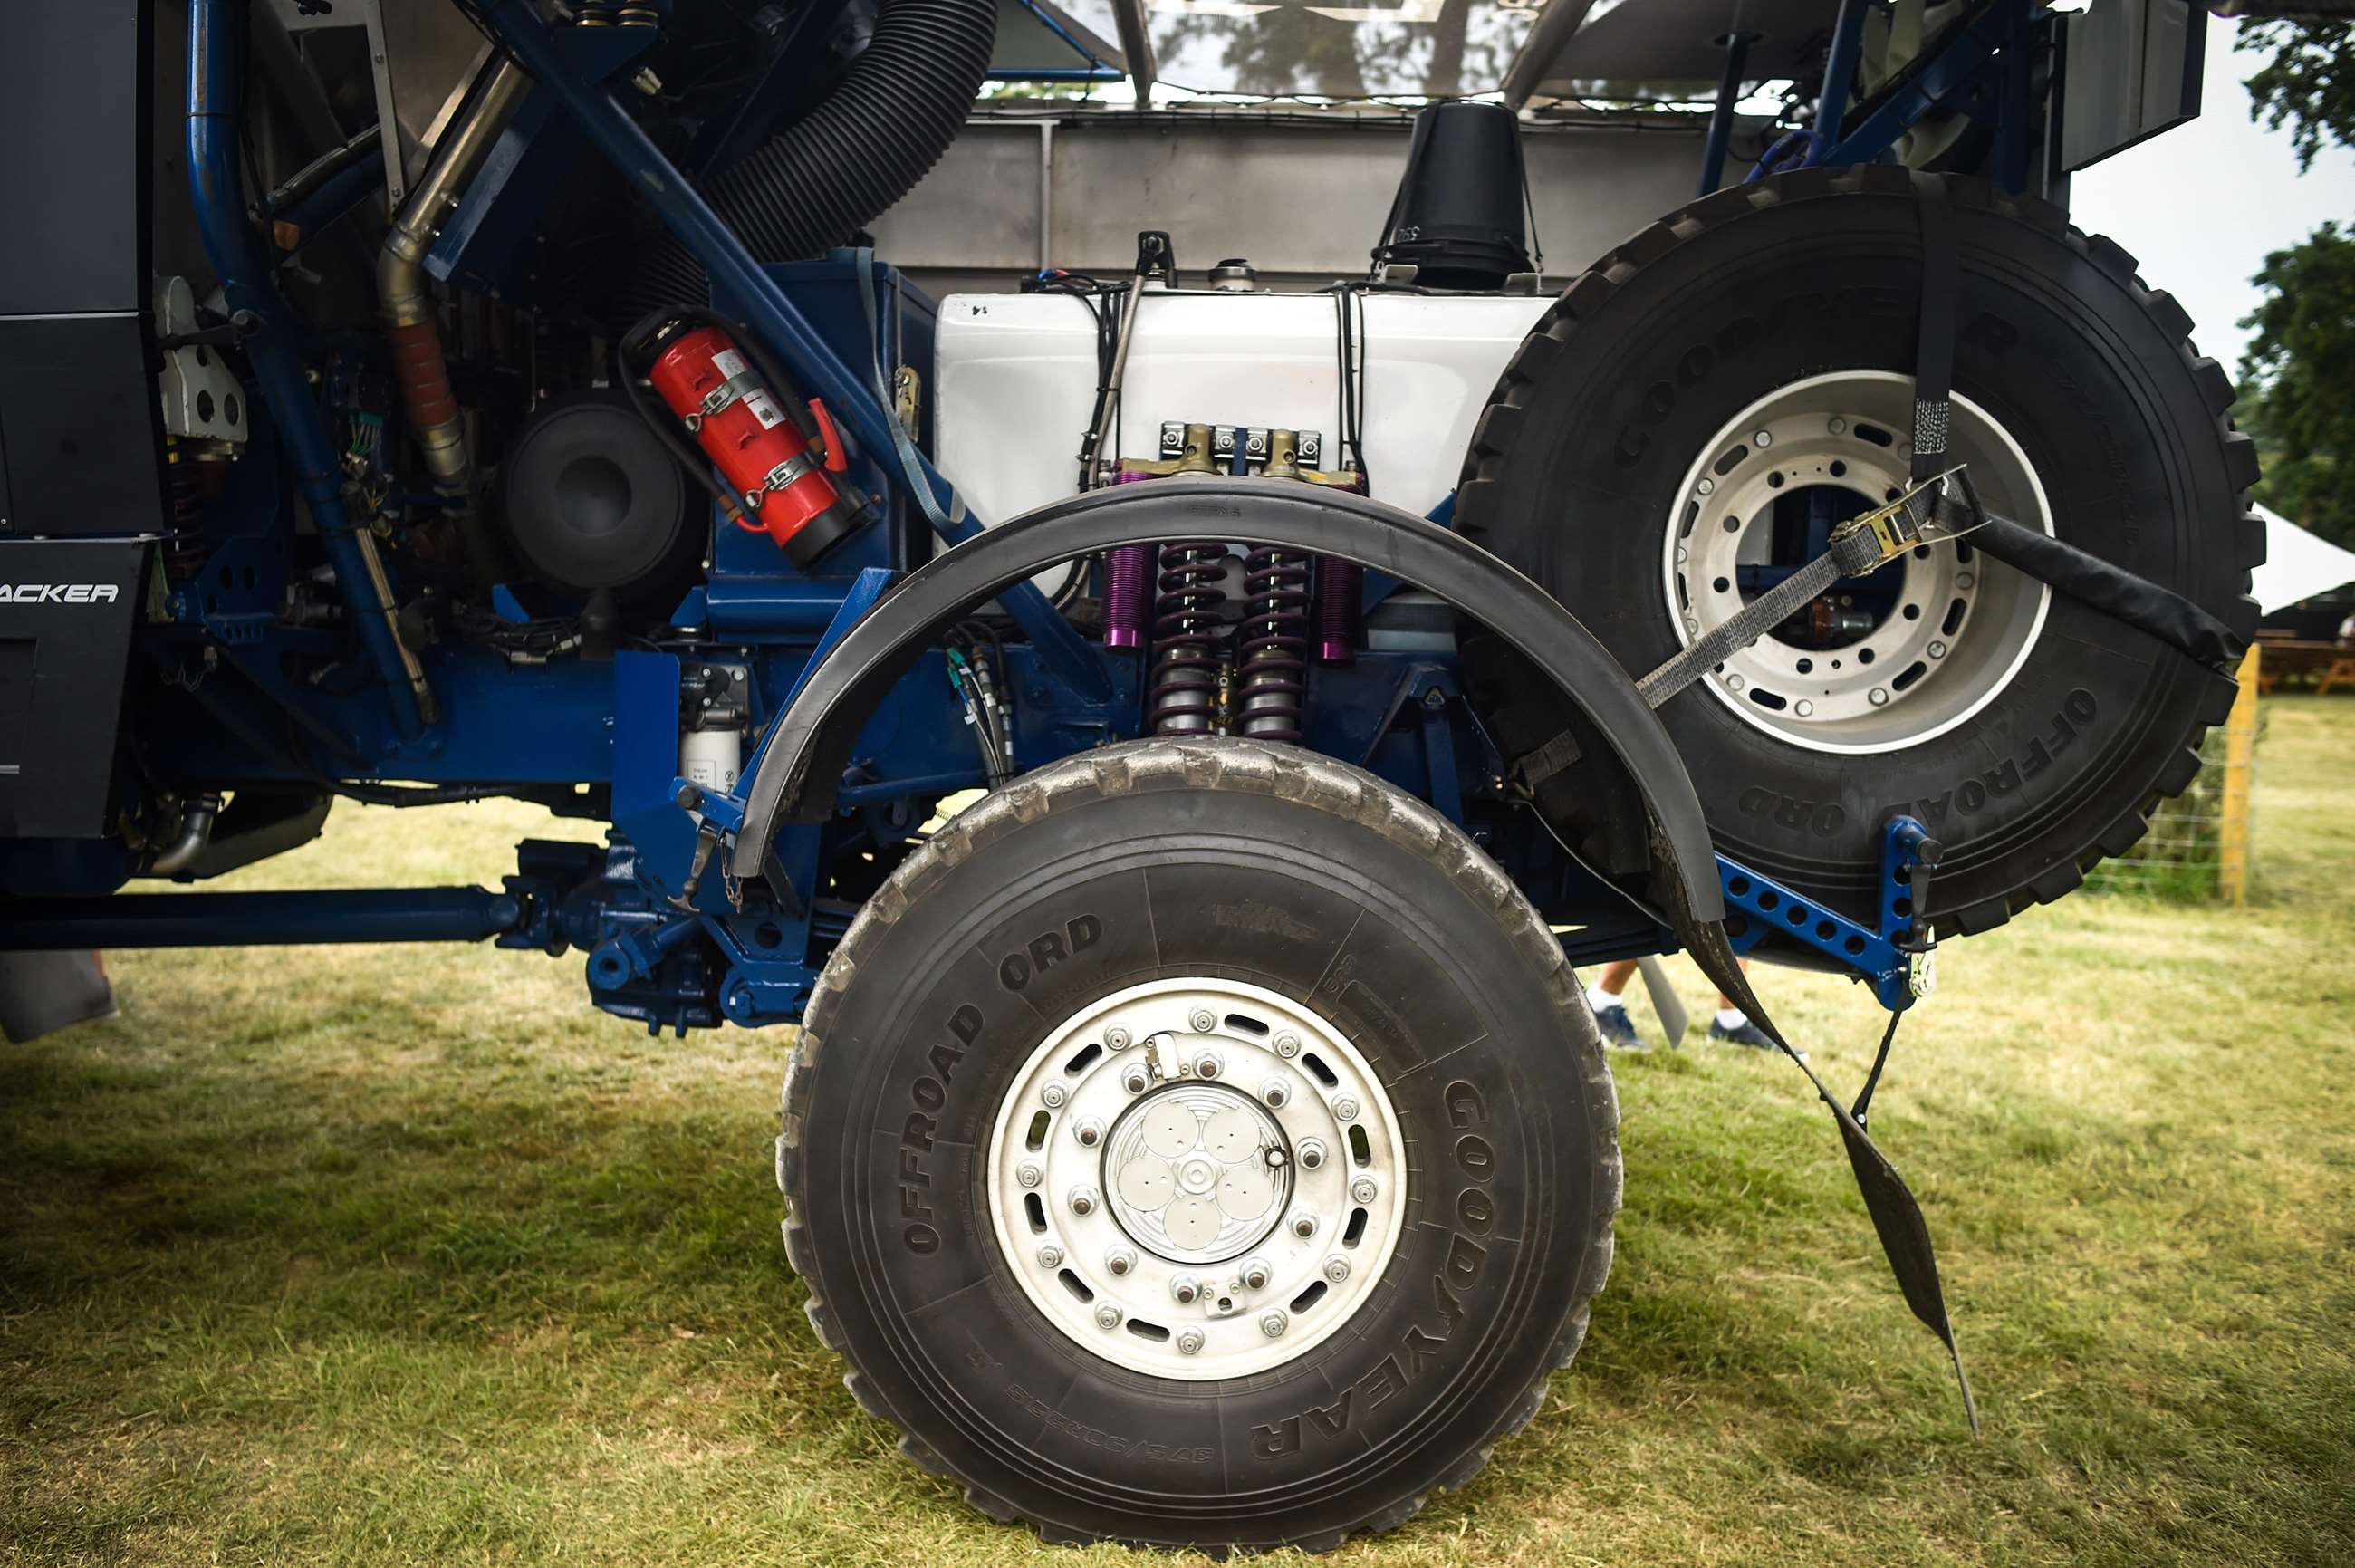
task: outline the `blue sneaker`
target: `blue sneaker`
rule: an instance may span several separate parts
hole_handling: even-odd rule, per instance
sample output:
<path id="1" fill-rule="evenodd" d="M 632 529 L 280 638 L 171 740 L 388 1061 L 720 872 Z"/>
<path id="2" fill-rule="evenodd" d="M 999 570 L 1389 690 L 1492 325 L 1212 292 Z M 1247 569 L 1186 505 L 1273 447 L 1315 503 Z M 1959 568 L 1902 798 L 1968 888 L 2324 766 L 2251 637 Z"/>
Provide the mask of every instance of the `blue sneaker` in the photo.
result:
<path id="1" fill-rule="evenodd" d="M 1638 1035 L 1625 1007 L 1622 1004 L 1595 1008 L 1595 1017 L 1606 1048 L 1638 1051 L 1648 1048 Z"/>

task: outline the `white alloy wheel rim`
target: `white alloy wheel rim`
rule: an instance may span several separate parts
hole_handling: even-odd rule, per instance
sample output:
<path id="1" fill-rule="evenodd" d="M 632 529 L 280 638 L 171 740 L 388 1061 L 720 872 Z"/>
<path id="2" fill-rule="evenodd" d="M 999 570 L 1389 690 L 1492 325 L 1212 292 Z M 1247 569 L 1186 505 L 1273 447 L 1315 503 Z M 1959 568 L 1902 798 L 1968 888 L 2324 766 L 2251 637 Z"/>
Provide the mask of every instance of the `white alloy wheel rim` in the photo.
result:
<path id="1" fill-rule="evenodd" d="M 1193 1381 L 1249 1376 L 1291 1361 L 1342 1328 L 1373 1292 L 1395 1247 L 1405 1212 L 1403 1144 L 1389 1097 L 1364 1058 L 1335 1027 L 1311 1010 L 1257 987 L 1224 979 L 1178 978 L 1135 987 L 1090 1005 L 1050 1031 L 1018 1071 L 994 1125 L 986 1156 L 992 1225 L 1010 1272 L 1050 1323 L 1082 1348 L 1132 1371 Z"/>
<path id="2" fill-rule="evenodd" d="M 2036 644 L 2051 601 L 2048 587 L 1971 549 L 1967 539 L 1916 549 L 1870 581 L 1845 581 L 1819 603 L 1848 624 L 1824 625 L 1800 644 L 1771 631 L 1732 654 L 1698 682 L 1749 725 L 1805 749 L 1843 754 L 1883 752 L 1919 744 L 1970 720 L 2009 685 Z M 1759 399 L 1721 429 L 1694 461 L 1666 522 L 1662 585 L 1680 641 L 1687 646 L 1728 620 L 1769 584 L 1760 574 L 1802 562 L 1775 560 L 1773 518 L 1777 501 L 1812 489 L 1852 492 L 1851 512 L 1883 504 L 1910 486 L 1913 380 L 1886 372 L 1851 371 L 1812 377 Z M 1989 509 L 2051 534 L 2053 526 L 2045 492 L 2020 445 L 1980 405 L 1955 395 L 1948 460 L 1964 464 Z"/>

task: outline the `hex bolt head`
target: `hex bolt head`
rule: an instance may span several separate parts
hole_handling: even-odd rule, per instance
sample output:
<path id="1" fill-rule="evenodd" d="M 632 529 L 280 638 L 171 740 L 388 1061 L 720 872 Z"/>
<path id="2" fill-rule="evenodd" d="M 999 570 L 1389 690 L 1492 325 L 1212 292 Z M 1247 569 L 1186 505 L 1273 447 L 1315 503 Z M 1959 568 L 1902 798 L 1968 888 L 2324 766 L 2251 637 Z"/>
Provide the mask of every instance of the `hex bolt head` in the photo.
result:
<path id="1" fill-rule="evenodd" d="M 1140 1093 L 1149 1087 L 1152 1081 L 1150 1073 L 1142 1063 L 1131 1065 L 1124 1074 L 1122 1081 L 1124 1088 L 1132 1094 Z"/>
<path id="2" fill-rule="evenodd" d="M 1882 688 L 1874 688 L 1869 692 L 1868 699 L 1870 704 L 1874 707 L 1885 706 L 1889 699 L 1888 690 Z"/>
<path id="3" fill-rule="evenodd" d="M 1084 1217 L 1093 1212 L 1101 1200 L 1100 1194 L 1092 1186 L 1082 1184 L 1072 1188 L 1068 1195 L 1067 1200 L 1071 1212 Z"/>
<path id="4" fill-rule="evenodd" d="M 1844 434 L 1847 430 L 1847 422 L 1843 418 L 1834 417 L 1828 421 L 1828 428 L 1830 434 L 1837 435 Z"/>
<path id="5" fill-rule="evenodd" d="M 1712 495 L 1716 486 L 1713 479 L 1706 476 L 1699 481 L 1697 487 L 1699 494 L 1704 496 Z"/>
<path id="6" fill-rule="evenodd" d="M 1107 1271 L 1116 1276 L 1124 1276 L 1129 1274 L 1135 1266 L 1136 1260 L 1135 1254 L 1128 1249 L 1116 1247 L 1107 1253 L 1104 1262 Z"/>
<path id="7" fill-rule="evenodd" d="M 1281 1079 L 1269 1079 L 1261 1085 L 1260 1094 L 1263 1101 L 1272 1108 L 1282 1108 L 1289 1100 L 1289 1089 Z"/>
<path id="8" fill-rule="evenodd" d="M 1217 1021 L 1215 1014 L 1209 1008 L 1197 1008 L 1192 1011 L 1189 1021 L 1193 1032 L 1207 1034 L 1214 1029 Z"/>
<path id="9" fill-rule="evenodd" d="M 1043 1170 L 1036 1162 L 1025 1162 L 1018 1169 L 1018 1181 L 1024 1189 L 1036 1189 L 1043 1179 Z"/>
<path id="10" fill-rule="evenodd" d="M 1290 1229 L 1296 1236 L 1305 1239 L 1313 1237 L 1317 1231 L 1317 1220 L 1314 1213 L 1305 1210 L 1295 1211 L 1289 1221 Z"/>
<path id="11" fill-rule="evenodd" d="M 1039 1248 L 1036 1260 L 1042 1268 L 1057 1269 L 1061 1266 L 1065 1255 L 1061 1248 L 1051 1243 Z"/>
<path id="12" fill-rule="evenodd" d="M 1346 1282 L 1352 1269 L 1347 1258 L 1337 1254 L 1328 1258 L 1323 1265 L 1323 1274 L 1328 1282 L 1337 1285 Z"/>
<path id="13" fill-rule="evenodd" d="M 1199 1329 L 1188 1328 L 1178 1332 L 1175 1341 L 1178 1351 L 1182 1355 L 1192 1356 L 1199 1353 L 1205 1342 L 1205 1337 Z"/>
<path id="14" fill-rule="evenodd" d="M 1200 1297 L 1200 1286 L 1199 1282 L 1191 1274 L 1181 1274 L 1173 1277 L 1170 1285 L 1172 1299 L 1180 1305 L 1191 1305 Z"/>
<path id="15" fill-rule="evenodd" d="M 1094 1316 L 1097 1325 L 1103 1329 L 1111 1330 L 1118 1328 L 1124 1317 L 1119 1307 L 1107 1303 L 1097 1307 Z"/>
<path id="16" fill-rule="evenodd" d="M 1762 429 L 1753 432 L 1753 444 L 1760 448 L 1770 447 L 1773 443 L 1773 433 L 1767 430 Z"/>
<path id="17" fill-rule="evenodd" d="M 1068 1091 L 1060 1083 L 1050 1083 L 1041 1091 L 1041 1102 L 1050 1110 L 1061 1108 L 1069 1099 Z"/>
<path id="18" fill-rule="evenodd" d="M 1371 1203 L 1377 1196 L 1379 1187 L 1370 1176 L 1359 1176 L 1353 1180 L 1350 1187 L 1350 1194 L 1353 1200 L 1360 1204 Z"/>
<path id="19" fill-rule="evenodd" d="M 1245 1288 L 1252 1290 L 1265 1289 L 1272 1276 L 1272 1270 L 1263 1259 L 1254 1257 L 1246 1260 L 1240 1271 L 1240 1277 Z"/>
<path id="20" fill-rule="evenodd" d="M 1279 1056 L 1287 1060 L 1296 1057 L 1302 1049 L 1301 1042 L 1297 1035 L 1285 1030 L 1276 1036 L 1273 1048 Z"/>
<path id="21" fill-rule="evenodd" d="M 1283 1337 L 1288 1328 L 1288 1317 L 1282 1311 L 1276 1310 L 1264 1313 L 1260 1319 L 1261 1331 L 1267 1337 L 1272 1339 Z"/>
<path id="22" fill-rule="evenodd" d="M 1795 711 L 1798 717 L 1804 718 L 1810 717 L 1813 711 L 1812 702 L 1802 699 L 1795 704 Z"/>
<path id="23" fill-rule="evenodd" d="M 1197 1056 L 1193 1063 L 1195 1074 L 1201 1079 L 1216 1079 L 1222 1073 L 1222 1061 L 1214 1052 L 1203 1051 Z"/>
<path id="24" fill-rule="evenodd" d="M 1297 1162 L 1303 1169 L 1311 1170 L 1321 1168 L 1327 1157 L 1327 1148 L 1320 1139 L 1308 1138 L 1303 1140 L 1297 1147 L 1295 1157 Z"/>
<path id="25" fill-rule="evenodd" d="M 1105 1030 L 1104 1043 L 1109 1050 L 1115 1052 L 1128 1049 L 1133 1042 L 1133 1037 L 1127 1029 L 1117 1026 Z"/>
<path id="26" fill-rule="evenodd" d="M 1945 642 L 1934 641 L 1927 645 L 1926 651 L 1931 658 L 1943 658 L 1948 650 Z"/>
<path id="27" fill-rule="evenodd" d="M 1336 1117 L 1345 1123 L 1355 1120 L 1360 1110 L 1359 1102 L 1352 1096 L 1343 1095 L 1333 1102 L 1331 1109 Z"/>
<path id="28" fill-rule="evenodd" d="M 1097 1117 L 1081 1117 L 1072 1124 L 1073 1136 L 1082 1147 L 1092 1148 L 1101 1143 L 1103 1136 L 1103 1123 Z"/>

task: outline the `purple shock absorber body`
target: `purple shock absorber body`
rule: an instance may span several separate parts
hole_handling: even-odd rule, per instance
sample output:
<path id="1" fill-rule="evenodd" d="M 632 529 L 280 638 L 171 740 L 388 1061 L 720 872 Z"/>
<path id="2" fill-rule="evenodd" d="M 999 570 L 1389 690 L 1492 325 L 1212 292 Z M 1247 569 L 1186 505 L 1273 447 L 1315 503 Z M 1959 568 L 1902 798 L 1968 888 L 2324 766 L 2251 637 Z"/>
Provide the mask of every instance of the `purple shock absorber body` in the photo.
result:
<path id="1" fill-rule="evenodd" d="M 1362 570 L 1358 564 L 1330 557 L 1318 557 L 1315 582 L 1316 613 L 1316 656 L 1320 665 L 1345 666 L 1353 664 L 1359 636 L 1362 611 Z"/>
<path id="2" fill-rule="evenodd" d="M 1117 548 L 1107 554 L 1104 609 L 1104 645 L 1117 648 L 1142 648 L 1146 644 L 1154 605 L 1156 549 L 1151 545 L 1135 545 Z M 1140 472 L 1122 471 L 1114 484 L 1127 484 L 1148 477 Z"/>

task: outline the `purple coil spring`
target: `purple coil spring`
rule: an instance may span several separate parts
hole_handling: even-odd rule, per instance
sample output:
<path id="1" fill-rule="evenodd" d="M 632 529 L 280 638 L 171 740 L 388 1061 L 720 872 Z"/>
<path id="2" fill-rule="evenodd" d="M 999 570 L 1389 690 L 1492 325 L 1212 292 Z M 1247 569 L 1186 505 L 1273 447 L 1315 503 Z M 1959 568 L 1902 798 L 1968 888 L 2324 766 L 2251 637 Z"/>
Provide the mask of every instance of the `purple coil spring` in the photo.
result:
<path id="1" fill-rule="evenodd" d="M 1348 666 L 1354 662 L 1362 623 L 1363 571 L 1356 563 L 1330 557 L 1317 557 L 1316 583 L 1316 662 L 1327 666 Z"/>
<path id="2" fill-rule="evenodd" d="M 1167 543 L 1160 548 L 1157 604 L 1153 632 L 1156 647 L 1150 709 L 1155 734 L 1205 734 L 1213 731 L 1217 711 L 1220 660 L 1217 646 L 1227 594 L 1222 585 L 1228 546 L 1219 541 L 1188 540 Z"/>
<path id="3" fill-rule="evenodd" d="M 1245 560 L 1245 605 L 1238 658 L 1237 730 L 1246 736 L 1295 743 L 1301 739 L 1305 700 L 1310 571 L 1309 558 L 1261 547 L 1252 549 Z"/>

